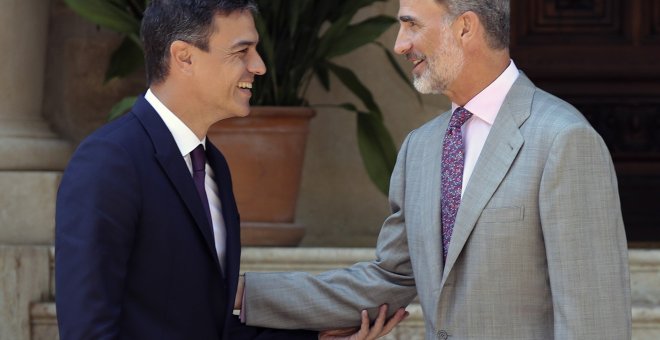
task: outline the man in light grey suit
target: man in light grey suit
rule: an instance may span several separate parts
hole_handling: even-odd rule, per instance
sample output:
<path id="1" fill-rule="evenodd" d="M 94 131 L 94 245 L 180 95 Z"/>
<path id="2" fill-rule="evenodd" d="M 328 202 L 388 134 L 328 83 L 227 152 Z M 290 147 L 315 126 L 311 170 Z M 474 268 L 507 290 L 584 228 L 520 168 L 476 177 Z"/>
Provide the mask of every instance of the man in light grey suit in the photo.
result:
<path id="1" fill-rule="evenodd" d="M 631 335 L 631 311 L 627 248 L 614 169 L 606 145 L 581 114 L 569 104 L 535 87 L 515 66 L 509 55 L 509 0 L 400 0 L 399 18 L 401 25 L 394 50 L 412 60 L 416 88 L 422 93 L 443 93 L 452 100 L 452 109 L 409 134 L 401 148 L 392 178 L 389 198 L 392 212 L 384 223 L 378 241 L 375 260 L 315 276 L 304 273 L 248 273 L 245 279 L 245 313 L 248 324 L 273 327 L 324 329 L 336 325 L 349 326 L 355 322 L 346 311 L 374 308 L 385 302 L 392 307 L 407 306 L 417 294 L 424 312 L 427 339 L 629 339 Z"/>

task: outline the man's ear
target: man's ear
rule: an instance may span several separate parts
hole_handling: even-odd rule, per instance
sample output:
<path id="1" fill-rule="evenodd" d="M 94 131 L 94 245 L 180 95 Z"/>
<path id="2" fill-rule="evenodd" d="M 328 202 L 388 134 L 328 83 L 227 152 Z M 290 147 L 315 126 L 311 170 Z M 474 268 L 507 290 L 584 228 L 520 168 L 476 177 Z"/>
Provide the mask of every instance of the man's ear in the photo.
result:
<path id="1" fill-rule="evenodd" d="M 175 70 L 181 73 L 186 74 L 192 74 L 192 57 L 193 47 L 188 43 L 183 41 L 177 40 L 172 43 L 169 50 L 170 56 L 170 68 L 173 72 Z"/>
<path id="2" fill-rule="evenodd" d="M 456 28 L 459 41 L 466 43 L 476 38 L 479 30 L 480 24 L 480 20 L 477 14 L 471 11 L 467 11 L 459 16 L 455 23 L 457 26 Z"/>

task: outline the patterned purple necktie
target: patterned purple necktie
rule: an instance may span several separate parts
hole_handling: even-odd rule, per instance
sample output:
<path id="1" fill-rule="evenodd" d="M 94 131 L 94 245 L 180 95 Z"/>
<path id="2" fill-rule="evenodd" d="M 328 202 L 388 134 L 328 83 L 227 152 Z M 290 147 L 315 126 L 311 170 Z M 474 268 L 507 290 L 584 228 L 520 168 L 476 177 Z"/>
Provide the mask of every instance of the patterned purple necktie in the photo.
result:
<path id="1" fill-rule="evenodd" d="M 199 196 L 201 200 L 208 220 L 211 227 L 211 231 L 213 231 L 212 222 L 209 205 L 208 198 L 206 194 L 205 187 L 205 171 L 206 159 L 204 147 L 200 144 L 190 153 L 192 166 L 193 170 L 193 177 L 196 188 Z"/>
<path id="2" fill-rule="evenodd" d="M 458 107 L 452 114 L 449 125 L 444 138 L 443 144 L 441 186 L 442 199 L 441 208 L 443 253 L 443 261 L 445 263 L 453 230 L 455 220 L 461 199 L 462 184 L 464 165 L 464 142 L 462 136 L 461 127 L 473 114 L 462 107 Z"/>

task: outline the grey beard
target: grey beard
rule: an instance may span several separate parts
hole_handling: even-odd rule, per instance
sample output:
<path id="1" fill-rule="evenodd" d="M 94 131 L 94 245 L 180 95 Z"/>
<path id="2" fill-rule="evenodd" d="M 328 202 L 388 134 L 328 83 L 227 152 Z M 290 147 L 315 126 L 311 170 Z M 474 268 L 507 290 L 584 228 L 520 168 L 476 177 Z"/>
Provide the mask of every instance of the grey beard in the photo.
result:
<path id="1" fill-rule="evenodd" d="M 421 75 L 413 77 L 413 84 L 417 91 L 423 94 L 439 94 L 443 92 L 446 88 L 446 84 L 433 73 L 434 69 L 433 65 L 428 64 L 426 69 Z"/>

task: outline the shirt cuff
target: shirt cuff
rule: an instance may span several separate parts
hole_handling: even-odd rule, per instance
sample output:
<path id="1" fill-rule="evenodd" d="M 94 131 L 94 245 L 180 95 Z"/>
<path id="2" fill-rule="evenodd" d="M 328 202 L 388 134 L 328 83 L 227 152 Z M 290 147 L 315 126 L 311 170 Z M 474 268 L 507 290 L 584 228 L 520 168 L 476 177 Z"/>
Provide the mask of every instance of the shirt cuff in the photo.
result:
<path id="1" fill-rule="evenodd" d="M 246 293 L 244 288 L 241 300 L 241 308 L 239 316 L 241 322 L 245 324 L 246 322 L 246 308 L 245 299 Z"/>

